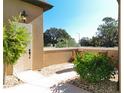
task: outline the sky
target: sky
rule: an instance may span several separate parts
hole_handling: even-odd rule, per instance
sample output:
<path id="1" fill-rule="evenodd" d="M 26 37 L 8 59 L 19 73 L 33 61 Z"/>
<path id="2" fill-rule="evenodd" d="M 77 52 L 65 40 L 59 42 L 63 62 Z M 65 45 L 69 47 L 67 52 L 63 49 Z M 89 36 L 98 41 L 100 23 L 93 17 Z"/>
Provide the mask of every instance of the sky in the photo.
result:
<path id="1" fill-rule="evenodd" d="M 117 19 L 118 17 L 118 5 L 116 0 L 48 0 L 46 1 L 54 6 L 53 8 L 49 10 L 44 13 L 44 30 L 45 32 L 47 28 L 48 29 L 52 27 L 61 28 L 66 30 L 71 37 L 75 38 L 76 41 L 83 37 L 88 37 L 90 38 L 96 34 L 98 26 L 101 24 L 102 24 L 102 19 L 105 17 L 111 17 Z"/>

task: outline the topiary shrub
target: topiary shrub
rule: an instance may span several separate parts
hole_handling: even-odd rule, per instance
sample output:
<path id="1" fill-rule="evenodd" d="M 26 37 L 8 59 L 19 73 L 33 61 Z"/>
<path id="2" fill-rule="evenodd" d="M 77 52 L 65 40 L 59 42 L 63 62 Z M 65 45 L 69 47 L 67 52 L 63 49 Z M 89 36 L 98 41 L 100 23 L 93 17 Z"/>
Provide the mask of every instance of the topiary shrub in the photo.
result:
<path id="1" fill-rule="evenodd" d="M 90 82 L 95 83 L 99 81 L 108 79 L 113 78 L 115 74 L 114 65 L 112 63 L 110 58 L 104 55 L 96 53 L 92 53 L 88 52 L 87 53 L 81 54 L 82 53 L 78 54 L 80 53 L 77 54 L 75 59 L 74 61 L 74 65 L 76 72 L 80 75 L 81 79 L 83 79 Z"/>

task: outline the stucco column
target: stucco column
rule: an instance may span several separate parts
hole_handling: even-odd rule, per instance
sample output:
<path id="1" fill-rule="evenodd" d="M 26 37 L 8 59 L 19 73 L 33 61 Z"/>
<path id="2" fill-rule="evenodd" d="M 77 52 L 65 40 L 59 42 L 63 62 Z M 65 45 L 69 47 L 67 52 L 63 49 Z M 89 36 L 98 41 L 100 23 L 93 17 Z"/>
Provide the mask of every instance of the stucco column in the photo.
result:
<path id="1" fill-rule="evenodd" d="M 37 70 L 42 68 L 43 62 L 43 15 L 41 15 L 35 19 L 32 23 L 32 70 Z"/>

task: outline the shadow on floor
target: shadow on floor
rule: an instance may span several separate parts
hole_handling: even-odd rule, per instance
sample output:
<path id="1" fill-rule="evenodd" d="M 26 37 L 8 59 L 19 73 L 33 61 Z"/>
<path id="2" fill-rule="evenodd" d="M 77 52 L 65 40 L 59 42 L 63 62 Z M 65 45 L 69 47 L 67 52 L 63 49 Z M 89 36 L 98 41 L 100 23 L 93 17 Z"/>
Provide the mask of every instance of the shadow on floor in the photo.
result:
<path id="1" fill-rule="evenodd" d="M 118 89 L 117 88 L 117 82 L 113 81 L 105 81 L 100 83 L 94 84 L 90 84 L 82 83 L 80 87 L 82 88 L 79 88 L 79 86 L 77 87 L 72 84 L 68 82 L 62 83 L 57 84 L 59 85 L 54 85 L 51 87 L 50 88 L 52 92 L 53 93 L 119 93 Z M 76 85 L 76 83 L 78 83 L 80 82 L 74 81 Z"/>
<path id="2" fill-rule="evenodd" d="M 74 71 L 74 68 L 70 68 L 62 70 L 56 72 L 56 74 L 61 74 L 62 73 Z"/>
<path id="3" fill-rule="evenodd" d="M 89 92 L 88 92 L 79 88 L 74 86 L 67 83 L 60 83 L 60 84 L 52 86 L 50 89 L 51 89 L 52 93 L 91 93 Z"/>
<path id="4" fill-rule="evenodd" d="M 63 92 L 64 93 L 64 90 L 65 92 L 67 88 L 62 85 L 64 84 L 61 83 L 57 85 L 54 85 L 51 87 L 50 88 L 52 92 L 53 93 L 60 93 L 62 90 Z"/>

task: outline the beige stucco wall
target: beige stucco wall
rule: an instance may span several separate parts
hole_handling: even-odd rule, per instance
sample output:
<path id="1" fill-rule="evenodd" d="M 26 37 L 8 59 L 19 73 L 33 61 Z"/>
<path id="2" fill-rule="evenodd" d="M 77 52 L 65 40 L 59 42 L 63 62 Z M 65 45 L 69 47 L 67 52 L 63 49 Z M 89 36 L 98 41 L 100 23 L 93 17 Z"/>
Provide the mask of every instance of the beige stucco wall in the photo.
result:
<path id="1" fill-rule="evenodd" d="M 32 28 L 33 32 L 32 31 L 33 38 L 32 45 L 33 43 L 32 47 L 33 51 L 32 49 L 32 68 L 33 70 L 40 69 L 41 69 L 43 62 L 43 15 L 40 16 L 34 20 L 31 24 L 32 24 Z"/>
<path id="2" fill-rule="evenodd" d="M 35 48 L 35 50 L 33 54 L 34 54 L 34 63 L 32 65 L 34 70 L 37 69 L 42 69 L 40 68 L 45 67 L 51 65 L 57 64 L 66 63 L 68 62 L 70 58 L 74 56 L 74 51 L 75 51 L 79 50 L 78 51 L 83 53 L 86 52 L 93 52 L 98 53 L 96 52 L 104 53 L 108 56 L 112 58 L 114 63 L 115 61 L 119 62 L 118 48 L 98 48 L 92 47 L 88 48 L 90 47 L 75 48 L 58 48 L 44 49 L 43 53 L 42 50 L 38 50 L 38 48 L 39 48 L 41 47 L 34 46 Z M 18 70 L 21 66 L 19 65 L 17 66 Z M 40 44 L 38 45 L 37 43 L 38 46 L 43 46 Z M 41 35 L 36 35 L 39 36 Z M 36 49 L 37 48 L 37 51 Z"/>
<path id="3" fill-rule="evenodd" d="M 31 69 L 36 70 L 34 69 L 38 69 L 42 67 L 43 57 L 43 53 L 42 55 L 43 49 L 42 50 L 43 46 L 43 25 L 42 27 L 43 23 L 43 9 L 41 8 L 28 3 L 26 3 L 20 0 L 3 0 L 3 23 L 6 24 L 8 23 L 8 19 L 11 19 L 13 15 L 14 16 L 20 15 L 18 14 L 23 10 L 25 10 L 27 15 L 28 15 L 27 18 L 27 22 L 25 23 L 32 24 L 32 48 L 31 53 L 33 54 L 32 57 L 32 65 L 27 67 L 27 63 L 24 62 L 28 60 L 24 58 L 29 55 L 25 54 L 24 53 L 23 57 L 22 57 L 17 61 L 19 62 L 15 68 L 21 67 L 20 68 L 18 71 L 20 71 L 20 70 L 32 67 Z M 6 73 L 7 75 L 12 74 L 13 68 L 14 67 L 10 66 L 8 68 L 7 66 Z"/>
<path id="4" fill-rule="evenodd" d="M 7 20 L 13 17 L 11 16 L 15 16 L 19 15 L 22 10 L 25 10 L 27 15 L 28 15 L 27 18 L 27 23 L 31 22 L 31 21 L 41 15 L 42 11 L 42 9 L 41 8 L 28 3 L 24 2 L 20 0 L 3 0 L 3 22 L 6 23 L 9 21 Z"/>
<path id="5" fill-rule="evenodd" d="M 105 54 L 113 59 L 113 62 L 116 61 L 118 62 L 119 59 L 118 54 L 118 48 L 101 48 L 87 47 L 83 47 L 81 48 L 76 48 L 78 49 L 74 48 L 66 48 L 60 49 L 62 48 L 58 49 L 48 49 L 44 50 L 43 62 L 43 66 L 47 66 L 55 64 L 63 63 L 68 62 L 68 61 L 73 55 L 73 49 L 74 51 L 77 50 L 83 53 L 86 52 L 93 52 L 98 53 L 98 52 L 102 53 L 106 53 Z"/>
<path id="6" fill-rule="evenodd" d="M 18 72 L 25 71 L 26 70 L 30 70 L 31 68 L 31 61 L 30 61 L 28 52 L 24 54 L 18 59 L 17 63 L 13 66 L 13 68 L 15 73 Z"/>
<path id="7" fill-rule="evenodd" d="M 59 64 L 68 62 L 69 59 L 72 55 L 72 50 L 59 50 L 49 51 L 51 50 L 47 51 L 48 50 L 44 51 L 43 58 L 43 65 L 44 67 L 47 66 L 55 64 Z"/>
<path id="8" fill-rule="evenodd" d="M 43 17 L 41 13 L 41 16 L 38 17 L 29 24 L 33 26 L 31 26 L 32 28 L 31 27 L 32 33 L 32 39 L 31 44 L 32 42 L 31 49 L 31 59 L 29 59 L 29 53 L 28 55 L 29 51 L 27 49 L 27 52 L 23 55 L 22 55 L 17 62 L 18 63 L 14 65 L 14 68 L 16 72 L 22 71 L 30 69 L 35 70 L 41 69 L 43 64 L 43 28 L 42 24 L 43 25 L 42 19 Z"/>
<path id="9" fill-rule="evenodd" d="M 104 53 L 105 54 L 113 60 L 113 62 L 118 62 L 119 61 L 119 57 L 118 48 L 101 48 L 103 47 L 99 48 L 101 47 L 95 48 L 96 47 L 92 48 L 94 47 L 89 48 L 87 47 L 88 48 L 85 47 L 83 48 L 82 48 L 77 49 L 83 53 L 86 52 L 91 52 Z"/>
<path id="10" fill-rule="evenodd" d="M 19 72 L 32 69 L 32 55 L 29 55 L 29 49 L 33 50 L 32 49 L 32 38 L 30 38 L 30 42 L 27 47 L 26 52 L 23 54 L 22 55 L 17 61 L 15 65 L 14 63 L 13 70 L 14 68 L 14 72 Z M 19 23 L 19 25 L 26 27 L 31 37 L 32 37 L 32 24 Z M 31 52 L 31 54 L 32 54 L 32 53 Z M 30 57 L 30 58 L 29 59 L 29 57 Z"/>

